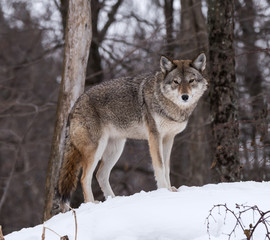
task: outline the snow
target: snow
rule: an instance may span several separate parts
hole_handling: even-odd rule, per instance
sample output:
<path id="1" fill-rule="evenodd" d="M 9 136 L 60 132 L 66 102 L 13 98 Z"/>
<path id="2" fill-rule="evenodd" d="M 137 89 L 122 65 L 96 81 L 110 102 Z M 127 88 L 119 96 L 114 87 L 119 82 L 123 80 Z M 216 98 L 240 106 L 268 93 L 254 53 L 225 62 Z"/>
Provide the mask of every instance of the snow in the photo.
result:
<path id="1" fill-rule="evenodd" d="M 183 186 L 178 189 L 178 192 L 171 192 L 165 189 L 161 189 L 150 192 L 142 192 L 126 197 L 122 196 L 108 199 L 107 201 L 98 203 L 86 203 L 75 209 L 76 213 L 78 228 L 77 240 L 171 240 L 209 240 L 209 236 L 207 232 L 207 216 L 214 205 L 221 204 L 225 204 L 236 213 L 240 210 L 236 207 L 236 203 L 248 206 L 257 205 L 261 211 L 266 211 L 270 210 L 270 182 L 240 182 L 238 183 L 231 183 L 211 184 L 200 187 L 189 187 Z M 210 222 L 209 227 L 210 239 L 215 240 L 227 240 L 228 236 L 235 224 L 235 220 L 230 212 L 226 214 L 223 207 L 213 209 L 212 216 L 208 217 Z M 75 225 L 74 216 L 71 211 L 64 214 L 60 214 L 45 222 L 45 226 L 51 229 L 62 236 L 67 235 L 70 240 L 75 239 Z M 32 228 L 23 229 L 5 236 L 5 240 L 41 240 L 42 230 L 42 224 Z M 247 229 L 251 222 L 254 226 L 260 215 L 248 210 L 242 217 L 242 221 Z M 239 226 L 229 239 L 247 239 Z M 265 231 L 262 225 L 255 232 L 254 239 L 259 240 L 265 239 Z M 60 239 L 56 234 L 46 229 L 45 239 L 51 240 Z"/>

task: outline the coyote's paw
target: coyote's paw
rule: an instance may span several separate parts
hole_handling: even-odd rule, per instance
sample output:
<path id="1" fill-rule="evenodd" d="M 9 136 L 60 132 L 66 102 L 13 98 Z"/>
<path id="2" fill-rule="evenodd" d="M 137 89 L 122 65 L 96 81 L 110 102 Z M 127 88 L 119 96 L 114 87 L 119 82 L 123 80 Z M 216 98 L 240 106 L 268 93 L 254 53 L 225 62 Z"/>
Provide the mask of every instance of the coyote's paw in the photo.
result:
<path id="1" fill-rule="evenodd" d="M 169 190 L 173 192 L 178 192 L 178 189 L 176 187 L 172 186 L 171 186 Z"/>

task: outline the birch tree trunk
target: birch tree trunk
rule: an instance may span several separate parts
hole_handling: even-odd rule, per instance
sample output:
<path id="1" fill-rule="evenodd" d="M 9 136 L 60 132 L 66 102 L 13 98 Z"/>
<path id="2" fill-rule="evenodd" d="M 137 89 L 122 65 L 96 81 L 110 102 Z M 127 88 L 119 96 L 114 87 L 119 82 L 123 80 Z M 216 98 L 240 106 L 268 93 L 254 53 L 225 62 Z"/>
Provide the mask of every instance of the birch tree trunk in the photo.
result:
<path id="1" fill-rule="evenodd" d="M 208 0 L 208 15 L 209 37 L 209 52 L 210 84 L 210 100 L 211 110 L 213 117 L 213 133 L 215 141 L 215 147 L 214 151 L 215 157 L 212 166 L 215 182 L 231 181 L 237 181 L 240 177 L 240 164 L 238 150 L 239 150 L 238 135 L 238 112 L 236 90 L 235 65 L 233 42 L 234 40 L 234 0 L 223 1 L 221 0 Z"/>
<path id="2" fill-rule="evenodd" d="M 57 117 L 49 162 L 47 171 L 46 190 L 46 195 L 44 213 L 43 217 L 45 221 L 54 215 L 53 210 L 54 205 L 57 201 L 56 190 L 58 179 L 58 175 L 62 162 L 65 140 L 67 119 L 70 111 L 76 100 L 84 92 L 85 79 L 87 63 L 92 35 L 91 13 L 90 0 L 69 0 L 67 23 L 65 31 L 65 47 L 62 77 L 58 101 L 57 112 Z"/>

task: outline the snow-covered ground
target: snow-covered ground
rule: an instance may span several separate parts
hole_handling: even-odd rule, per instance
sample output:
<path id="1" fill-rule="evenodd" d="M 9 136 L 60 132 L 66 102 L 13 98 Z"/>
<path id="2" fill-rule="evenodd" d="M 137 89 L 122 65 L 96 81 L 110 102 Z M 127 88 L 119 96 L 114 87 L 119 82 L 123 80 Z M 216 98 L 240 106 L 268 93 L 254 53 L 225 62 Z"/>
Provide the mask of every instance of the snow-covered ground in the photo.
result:
<path id="1" fill-rule="evenodd" d="M 178 189 L 178 192 L 170 192 L 164 189 L 150 192 L 141 192 L 131 196 L 125 197 L 117 197 L 98 204 L 89 203 L 80 205 L 82 206 L 76 210 L 78 229 L 77 239 L 80 240 L 209 240 L 209 236 L 207 232 L 207 216 L 214 205 L 226 203 L 229 208 L 237 213 L 244 208 L 236 208 L 236 204 L 242 204 L 248 206 L 257 205 L 262 211 L 266 211 L 270 210 L 270 182 L 256 183 L 258 182 L 241 182 L 239 183 L 232 183 L 212 184 L 201 187 L 189 187 L 183 186 Z M 223 207 L 213 209 L 212 216 L 208 217 L 210 222 L 208 229 L 212 240 L 227 240 L 229 235 L 235 224 L 235 219 L 229 211 L 226 215 Z M 69 240 L 75 240 L 75 223 L 72 211 L 64 214 L 60 214 L 54 217 L 45 223 L 45 226 L 51 229 L 62 236 L 68 235 Z M 5 236 L 5 240 L 41 240 L 42 230 L 42 224 L 32 228 L 23 229 Z M 242 217 L 242 224 L 248 229 L 250 223 L 254 226 L 259 217 L 259 213 L 254 213 L 250 210 L 245 213 Z M 264 240 L 266 231 L 261 224 L 255 231 L 254 240 Z M 239 226 L 231 237 L 231 239 L 247 239 Z M 45 239 L 50 240 L 61 239 L 56 234 L 46 229 Z"/>

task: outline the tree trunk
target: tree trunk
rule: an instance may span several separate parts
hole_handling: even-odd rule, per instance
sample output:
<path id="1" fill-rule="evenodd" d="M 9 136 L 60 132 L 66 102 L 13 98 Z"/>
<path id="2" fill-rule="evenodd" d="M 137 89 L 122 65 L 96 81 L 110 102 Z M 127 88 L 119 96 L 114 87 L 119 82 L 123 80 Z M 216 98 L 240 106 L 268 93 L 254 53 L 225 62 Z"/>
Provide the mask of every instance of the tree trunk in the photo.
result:
<path id="1" fill-rule="evenodd" d="M 202 185 L 209 182 L 209 165 L 211 164 L 209 160 L 211 158 L 210 143 L 208 134 L 209 130 L 209 126 L 205 124 L 210 115 L 207 94 L 205 94 L 194 111 L 190 119 L 186 130 L 175 139 L 175 145 L 178 147 L 174 147 L 172 157 L 172 164 L 174 171 L 181 174 L 172 174 L 172 181 L 177 187 L 179 184 L 198 185 Z M 206 20 L 202 13 L 202 6 L 200 0 L 191 0 L 189 1 L 181 0 L 181 16 L 180 33 L 178 39 L 180 50 L 181 58 L 187 58 L 191 59 L 201 52 L 205 52 L 208 56 L 208 44 Z M 185 175 L 186 179 L 183 178 Z"/>
<path id="2" fill-rule="evenodd" d="M 267 121 L 266 117 L 267 109 L 266 99 L 264 99 L 263 90 L 263 77 L 261 73 L 260 66 L 259 51 L 251 54 L 253 55 L 248 54 L 241 58 L 246 58 L 244 63 L 240 63 L 241 68 L 243 68 L 244 76 L 244 84 L 247 89 L 250 96 L 251 104 L 251 110 L 246 106 L 242 109 L 241 109 L 244 113 L 244 119 L 249 119 L 253 121 L 248 127 L 248 135 L 246 136 L 253 144 L 253 160 L 251 166 L 249 163 L 249 168 L 247 163 L 244 164 L 245 172 L 248 171 L 248 179 L 255 179 L 259 180 L 264 174 L 261 167 L 262 162 L 266 163 L 267 159 L 265 158 L 262 159 L 260 155 L 260 150 L 257 145 L 256 138 L 260 137 L 262 143 L 266 144 L 267 138 L 267 131 L 264 130 L 267 129 Z M 239 24 L 243 33 L 239 36 L 239 40 L 243 42 L 245 46 L 245 51 L 253 51 L 257 48 L 256 44 L 257 44 L 258 37 L 254 27 L 249 27 L 256 25 L 256 7 L 253 0 L 246 0 L 242 5 L 239 0 L 236 3 L 237 10 L 239 18 Z M 252 176 L 249 172 L 252 165 L 252 171 L 256 173 Z M 263 148 L 262 151 L 266 151 L 266 148 Z"/>
<path id="3" fill-rule="evenodd" d="M 91 14 L 90 0 L 69 0 L 68 15 L 65 36 L 65 47 L 62 78 L 58 100 L 57 117 L 49 162 L 47 173 L 46 188 L 46 196 L 43 220 L 49 219 L 54 214 L 52 210 L 54 206 L 58 201 L 56 194 L 56 190 L 59 170 L 61 166 L 64 149 L 66 130 L 66 125 L 69 113 L 77 98 L 83 93 L 84 89 L 86 70 L 87 63 L 92 35 Z"/>
<path id="4" fill-rule="evenodd" d="M 199 102 L 199 103 L 191 117 L 188 128 L 188 133 L 191 133 L 189 140 L 186 144 L 186 149 L 188 149 L 190 170 L 189 170 L 191 185 L 202 185 L 208 182 L 209 160 L 211 156 L 210 151 L 208 132 L 210 127 L 205 124 L 210 115 L 207 95 L 205 94 Z M 184 49 L 184 57 L 193 58 L 201 52 L 205 52 L 208 59 L 208 46 L 207 31 L 206 20 L 202 12 L 202 7 L 201 0 L 191 0 L 189 1 L 181 0 L 181 22 L 180 29 L 183 36 L 179 39 L 182 40 L 181 45 Z"/>
<path id="5" fill-rule="evenodd" d="M 206 25 L 205 18 L 202 13 L 202 7 L 201 0 L 191 0 L 187 1 L 185 0 L 181 0 L 181 8 L 180 13 L 181 15 L 180 34 L 179 38 L 180 42 L 180 50 L 181 56 L 188 58 L 194 58 L 196 54 L 207 50 L 207 41 L 208 43 L 207 34 L 207 30 Z"/>
<path id="6" fill-rule="evenodd" d="M 123 1 L 124 0 L 118 0 L 112 5 L 110 10 L 107 15 L 107 20 L 100 31 L 98 28 L 100 21 L 100 10 L 106 5 L 107 1 L 91 0 L 92 18 L 92 24 L 93 38 L 91 43 L 90 52 L 87 69 L 86 85 L 89 86 L 100 83 L 104 78 L 104 73 L 102 65 L 101 57 L 99 49 L 106 35 L 108 30 L 112 24 L 116 21 L 116 14 Z"/>
<path id="7" fill-rule="evenodd" d="M 60 6 L 59 8 L 62 20 L 63 34 L 64 32 L 63 36 L 65 39 L 65 32 L 64 34 L 66 27 L 67 16 L 68 10 L 68 6 L 69 0 L 61 0 L 60 2 Z"/>
<path id="8" fill-rule="evenodd" d="M 173 37 L 173 0 L 164 0 L 164 12 L 166 27 L 166 50 L 165 54 L 170 55 L 168 56 L 173 56 L 174 52 Z"/>
<path id="9" fill-rule="evenodd" d="M 208 0 L 208 14 L 209 36 L 209 57 L 210 62 L 209 66 L 210 72 L 210 102 L 213 119 L 213 133 L 216 145 L 214 150 L 215 156 L 212 166 L 215 181 L 219 182 L 228 181 L 238 181 L 240 178 L 240 164 L 238 151 L 239 149 L 238 137 L 239 133 L 238 128 L 237 100 L 236 91 L 235 64 L 233 43 L 234 37 L 234 1 L 232 0 L 225 1 L 219 0 Z"/>

